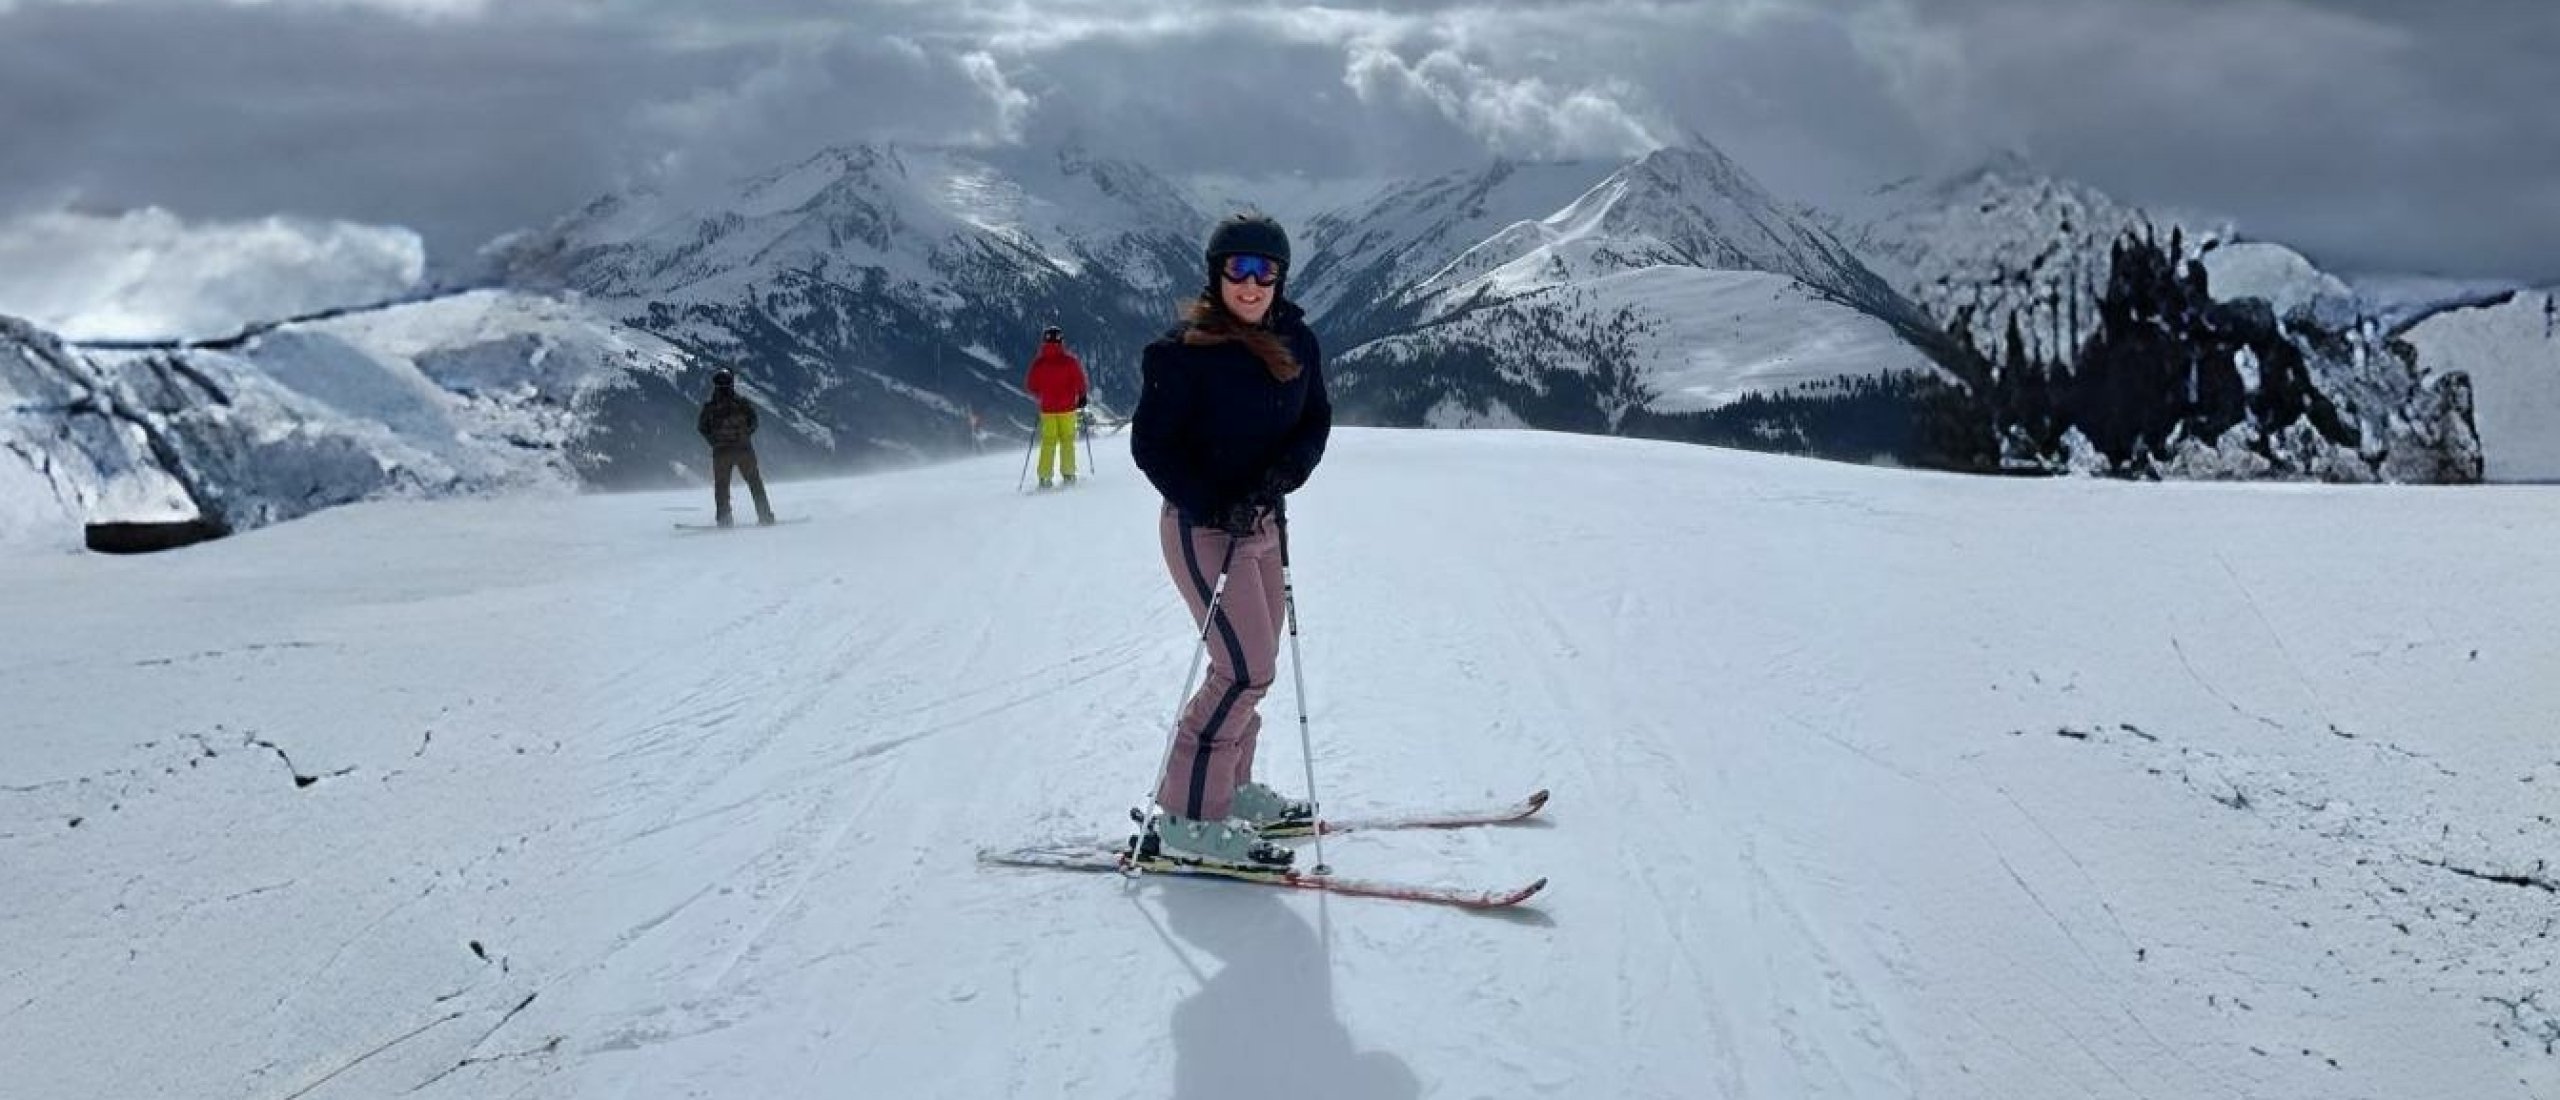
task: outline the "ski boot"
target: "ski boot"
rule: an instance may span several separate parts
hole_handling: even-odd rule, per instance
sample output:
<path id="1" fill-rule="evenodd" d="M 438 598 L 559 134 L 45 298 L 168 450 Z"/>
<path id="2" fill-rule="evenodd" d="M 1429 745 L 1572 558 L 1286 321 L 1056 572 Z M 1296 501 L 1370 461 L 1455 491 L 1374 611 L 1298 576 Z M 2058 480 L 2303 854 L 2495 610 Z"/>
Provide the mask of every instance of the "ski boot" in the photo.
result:
<path id="1" fill-rule="evenodd" d="M 1211 868 L 1267 872 L 1287 872 L 1295 853 L 1260 837 L 1252 829 L 1232 821 L 1203 821 L 1167 815 L 1157 816 L 1138 839 L 1136 856 L 1142 865 L 1150 859 Z"/>
<path id="2" fill-rule="evenodd" d="M 1233 797 L 1230 815 L 1251 825 L 1256 833 L 1265 838 L 1279 838 L 1311 835 L 1317 829 L 1317 807 L 1311 802 L 1286 798 L 1260 782 L 1247 782 L 1238 788 Z"/>

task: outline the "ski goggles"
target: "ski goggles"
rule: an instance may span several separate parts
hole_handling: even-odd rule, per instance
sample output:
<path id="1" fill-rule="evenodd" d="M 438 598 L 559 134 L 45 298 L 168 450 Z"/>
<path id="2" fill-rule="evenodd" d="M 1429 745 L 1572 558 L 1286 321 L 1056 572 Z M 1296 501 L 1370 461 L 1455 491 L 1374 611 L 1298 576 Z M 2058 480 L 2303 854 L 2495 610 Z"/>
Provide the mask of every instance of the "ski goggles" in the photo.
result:
<path id="1" fill-rule="evenodd" d="M 1247 253 L 1236 253 L 1225 256 L 1221 265 L 1221 271 L 1225 279 L 1231 282 L 1241 283 L 1249 280 L 1259 287 L 1272 287 L 1282 276 L 1285 267 L 1277 260 L 1263 255 Z"/>

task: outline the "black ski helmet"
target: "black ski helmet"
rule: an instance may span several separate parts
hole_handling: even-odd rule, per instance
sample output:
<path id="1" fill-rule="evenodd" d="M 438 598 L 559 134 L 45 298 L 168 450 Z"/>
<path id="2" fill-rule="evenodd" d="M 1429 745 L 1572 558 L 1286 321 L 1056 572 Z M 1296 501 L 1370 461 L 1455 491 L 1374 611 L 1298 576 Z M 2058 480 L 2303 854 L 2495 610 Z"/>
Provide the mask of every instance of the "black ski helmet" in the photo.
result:
<path id="1" fill-rule="evenodd" d="M 735 383 L 735 376 L 732 370 L 724 368 L 715 371 L 712 377 L 712 384 L 714 388 L 724 390 L 733 388 Z"/>
<path id="2" fill-rule="evenodd" d="M 1048 343 L 1057 343 L 1063 341 L 1063 330 L 1059 326 L 1051 325 L 1042 330 L 1042 341 Z"/>
<path id="3" fill-rule="evenodd" d="M 1290 244 L 1286 233 L 1276 220 L 1259 213 L 1238 213 L 1223 219 L 1211 231 L 1205 250 L 1205 257 L 1214 287 L 1221 259 L 1231 254 L 1252 254 L 1266 256 L 1279 261 L 1285 274 L 1291 262 Z"/>

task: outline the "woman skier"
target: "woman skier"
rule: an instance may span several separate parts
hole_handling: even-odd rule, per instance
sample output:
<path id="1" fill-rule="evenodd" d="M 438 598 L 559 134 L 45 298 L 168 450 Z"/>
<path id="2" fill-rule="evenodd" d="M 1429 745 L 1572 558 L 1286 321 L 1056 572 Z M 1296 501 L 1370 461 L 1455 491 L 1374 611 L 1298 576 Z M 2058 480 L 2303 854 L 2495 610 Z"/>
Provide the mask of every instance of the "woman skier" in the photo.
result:
<path id="1" fill-rule="evenodd" d="M 1257 868 L 1287 867 L 1292 852 L 1262 837 L 1266 828 L 1311 826 L 1317 808 L 1252 780 L 1260 701 L 1273 681 L 1285 612 L 1282 570 L 1283 498 L 1306 482 L 1324 454 L 1331 418 L 1318 339 L 1286 293 L 1290 246 L 1282 226 L 1259 214 L 1238 214 L 1215 225 L 1205 249 L 1209 286 L 1183 307 L 1179 326 L 1143 350 L 1143 389 L 1132 422 L 1132 457 L 1164 498 L 1158 526 L 1166 567 L 1206 639 L 1210 673 L 1179 716 L 1143 847 L 1165 856 Z M 1214 617 L 1208 607 L 1223 571 L 1224 585 Z"/>

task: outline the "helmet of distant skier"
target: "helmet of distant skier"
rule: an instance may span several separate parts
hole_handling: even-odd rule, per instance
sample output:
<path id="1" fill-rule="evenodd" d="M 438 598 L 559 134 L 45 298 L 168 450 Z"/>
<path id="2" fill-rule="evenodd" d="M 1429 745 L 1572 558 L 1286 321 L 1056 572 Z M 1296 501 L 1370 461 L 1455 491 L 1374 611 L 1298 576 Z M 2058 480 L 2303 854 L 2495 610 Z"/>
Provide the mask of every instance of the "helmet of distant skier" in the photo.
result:
<path id="1" fill-rule="evenodd" d="M 724 368 L 716 371 L 712 376 L 712 384 L 715 389 L 725 390 L 733 388 L 735 384 L 735 375 L 733 371 Z"/>
<path id="2" fill-rule="evenodd" d="M 1059 326 L 1052 325 L 1042 329 L 1042 340 L 1046 343 L 1058 343 L 1063 341 L 1063 330 Z"/>

